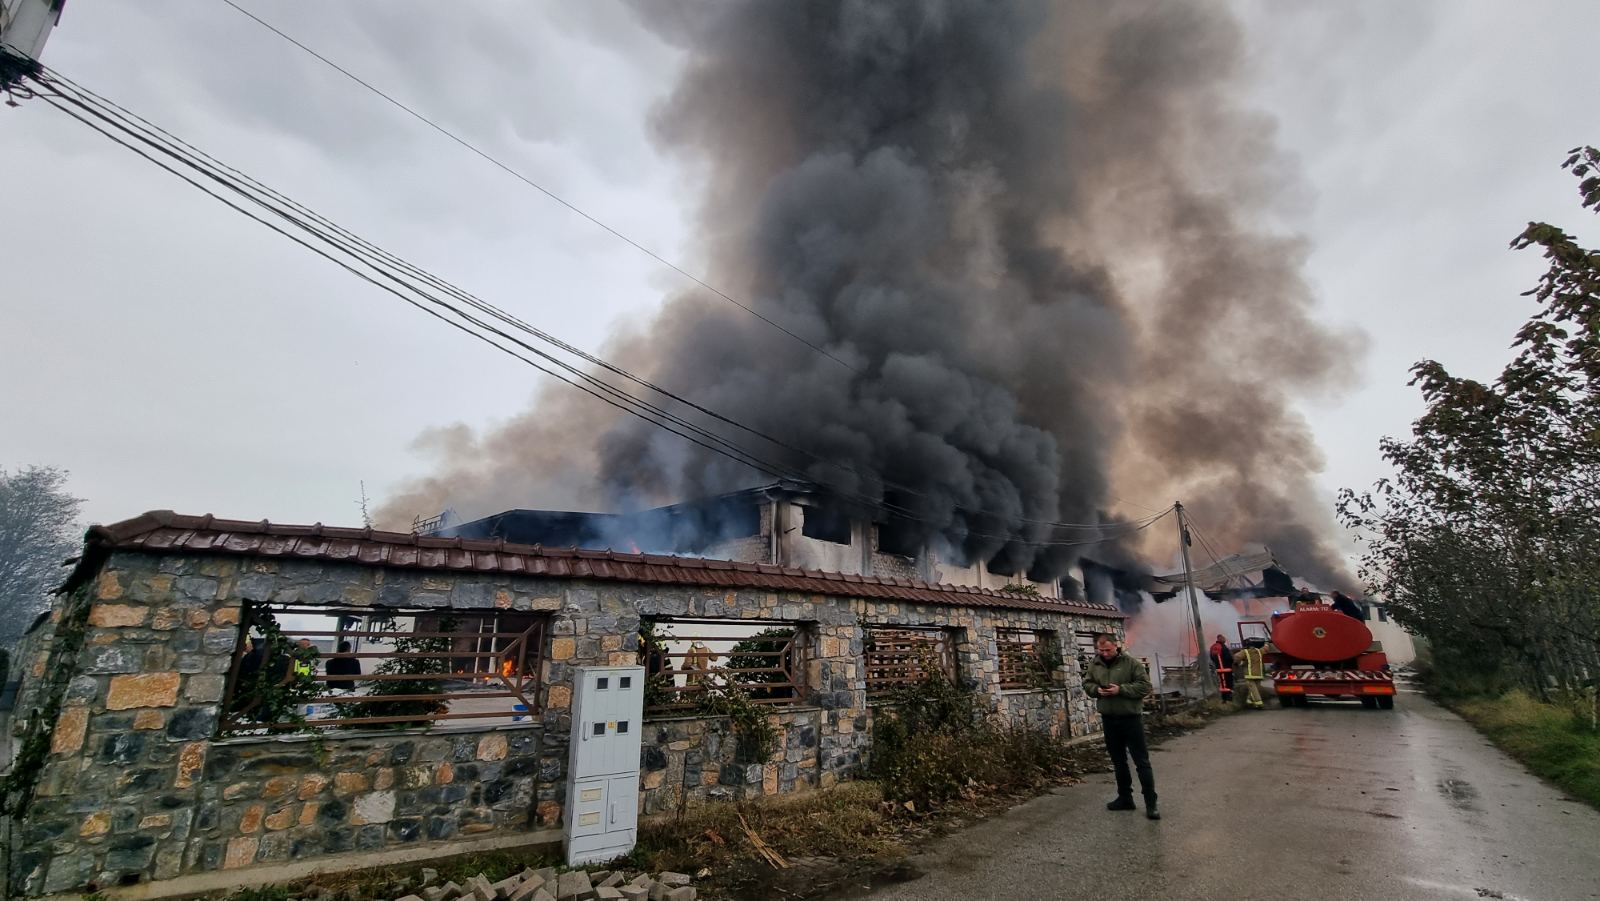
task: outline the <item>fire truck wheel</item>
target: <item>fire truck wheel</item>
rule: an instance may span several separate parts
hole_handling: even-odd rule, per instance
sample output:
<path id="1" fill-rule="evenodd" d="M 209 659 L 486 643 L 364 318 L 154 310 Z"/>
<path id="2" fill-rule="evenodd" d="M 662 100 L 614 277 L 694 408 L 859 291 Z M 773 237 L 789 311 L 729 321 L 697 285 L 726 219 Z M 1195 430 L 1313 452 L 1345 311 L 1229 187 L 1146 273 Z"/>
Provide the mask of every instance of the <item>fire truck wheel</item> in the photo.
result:
<path id="1" fill-rule="evenodd" d="M 1364 696 L 1359 699 L 1363 707 L 1367 709 L 1378 709 L 1378 700 L 1376 697 Z"/>
<path id="2" fill-rule="evenodd" d="M 1308 708 L 1310 705 L 1309 697 L 1302 695 L 1298 695 L 1294 697 L 1295 706 L 1302 708 Z"/>
<path id="3" fill-rule="evenodd" d="M 1392 710 L 1394 707 L 1394 696 L 1382 696 L 1377 699 L 1379 708 L 1385 710 Z"/>
<path id="4" fill-rule="evenodd" d="M 1292 706 L 1292 700 L 1291 696 L 1281 694 L 1276 696 L 1280 708 L 1288 708 Z"/>

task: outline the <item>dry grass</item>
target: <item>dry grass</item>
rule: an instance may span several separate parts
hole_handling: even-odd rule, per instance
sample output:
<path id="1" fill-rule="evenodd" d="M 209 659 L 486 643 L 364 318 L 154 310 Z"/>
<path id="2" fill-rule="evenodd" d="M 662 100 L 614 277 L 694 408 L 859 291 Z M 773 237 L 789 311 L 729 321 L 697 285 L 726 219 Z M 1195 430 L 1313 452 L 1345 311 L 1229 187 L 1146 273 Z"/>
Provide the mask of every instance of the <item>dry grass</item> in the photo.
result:
<path id="1" fill-rule="evenodd" d="M 638 846 L 630 861 L 638 870 L 671 870 L 693 872 L 703 868 L 719 871 L 738 861 L 757 857 L 756 849 L 744 833 L 740 816 L 764 842 L 785 857 L 826 856 L 847 860 L 876 857 L 889 849 L 900 826 L 876 783 L 860 781 L 841 784 L 832 788 L 739 803 L 716 803 L 689 809 L 682 818 L 662 819 L 641 826 Z"/>

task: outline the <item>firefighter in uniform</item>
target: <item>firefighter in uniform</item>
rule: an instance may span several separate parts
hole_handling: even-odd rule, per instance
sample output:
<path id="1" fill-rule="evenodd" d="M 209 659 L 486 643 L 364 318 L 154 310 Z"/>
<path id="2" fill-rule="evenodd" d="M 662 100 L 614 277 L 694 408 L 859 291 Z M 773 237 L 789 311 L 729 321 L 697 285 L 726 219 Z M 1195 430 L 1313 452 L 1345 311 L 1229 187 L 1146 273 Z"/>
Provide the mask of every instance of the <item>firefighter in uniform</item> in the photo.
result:
<path id="1" fill-rule="evenodd" d="M 1264 662 L 1263 641 L 1257 637 L 1247 640 L 1245 647 L 1234 655 L 1236 669 L 1241 670 L 1246 689 L 1246 705 L 1252 708 L 1261 709 L 1265 706 L 1261 698 L 1260 685 L 1264 675 Z"/>
<path id="2" fill-rule="evenodd" d="M 1234 656 L 1226 641 L 1224 635 L 1218 634 L 1214 643 L 1209 650 L 1217 675 L 1220 692 L 1224 703 L 1232 700 L 1234 684 L 1233 680 Z"/>

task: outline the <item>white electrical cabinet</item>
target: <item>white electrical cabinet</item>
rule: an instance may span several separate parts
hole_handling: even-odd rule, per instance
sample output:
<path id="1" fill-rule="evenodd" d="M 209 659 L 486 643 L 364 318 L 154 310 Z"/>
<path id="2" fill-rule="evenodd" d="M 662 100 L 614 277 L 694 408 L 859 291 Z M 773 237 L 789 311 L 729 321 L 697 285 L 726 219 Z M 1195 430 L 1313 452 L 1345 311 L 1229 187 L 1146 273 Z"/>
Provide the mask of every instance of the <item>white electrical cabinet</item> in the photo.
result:
<path id="1" fill-rule="evenodd" d="M 610 667 L 578 667 L 576 672 L 568 771 L 565 828 L 566 860 L 568 867 L 607 861 L 631 852 L 636 840 L 645 668 L 638 666 Z"/>

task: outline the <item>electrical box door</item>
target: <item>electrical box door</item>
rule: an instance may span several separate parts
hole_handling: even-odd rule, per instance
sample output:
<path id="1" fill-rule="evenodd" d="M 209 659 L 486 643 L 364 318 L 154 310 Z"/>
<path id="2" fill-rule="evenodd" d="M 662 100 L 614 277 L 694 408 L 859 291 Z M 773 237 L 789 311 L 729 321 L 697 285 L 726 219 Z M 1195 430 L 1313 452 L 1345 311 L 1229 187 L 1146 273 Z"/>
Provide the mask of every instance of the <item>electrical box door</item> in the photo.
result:
<path id="1" fill-rule="evenodd" d="M 569 756 L 566 816 L 567 864 L 573 866 L 610 860 L 631 852 L 636 836 L 645 670 L 641 666 L 581 667 L 576 669 Z"/>

